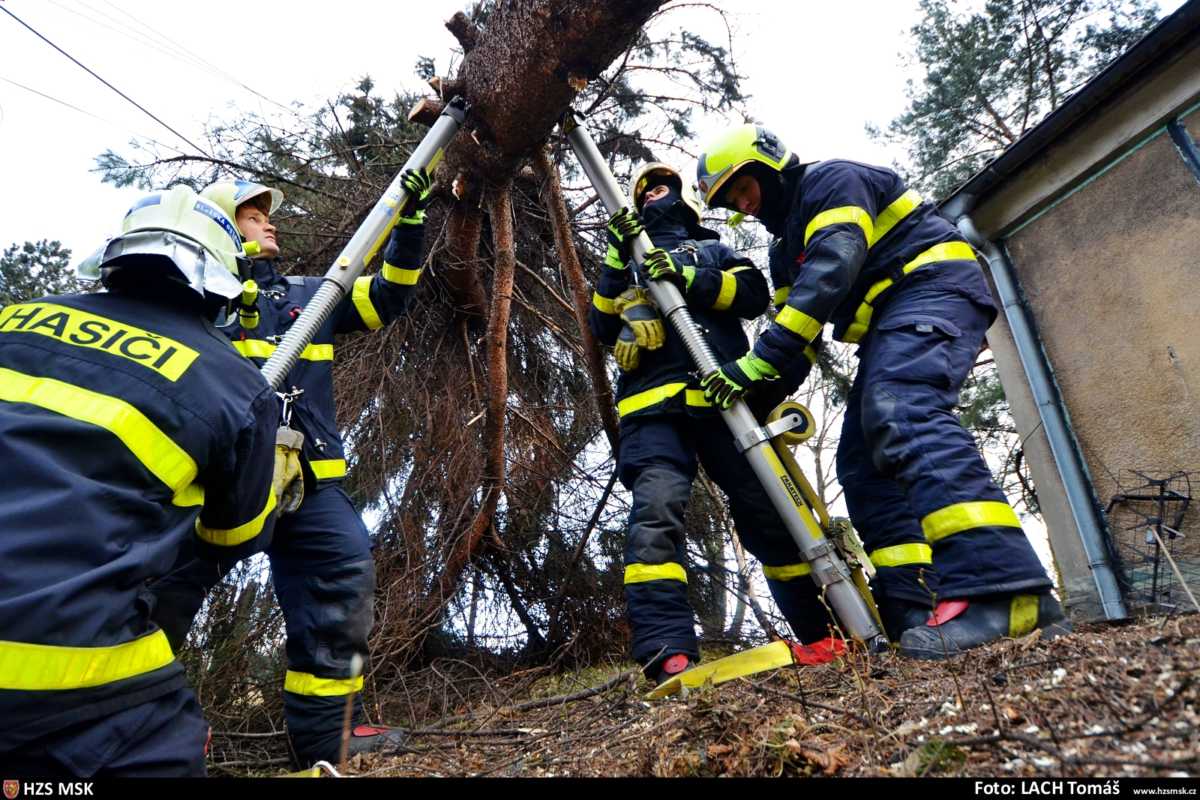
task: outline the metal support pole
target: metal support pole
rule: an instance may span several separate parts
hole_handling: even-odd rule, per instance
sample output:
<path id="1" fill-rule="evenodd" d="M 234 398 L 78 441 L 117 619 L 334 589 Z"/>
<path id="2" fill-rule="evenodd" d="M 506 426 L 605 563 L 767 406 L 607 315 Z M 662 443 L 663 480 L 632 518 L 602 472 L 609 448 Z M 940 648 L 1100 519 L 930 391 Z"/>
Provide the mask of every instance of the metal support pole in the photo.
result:
<path id="1" fill-rule="evenodd" d="M 455 97 L 447 106 L 346 245 L 325 275 L 321 285 L 263 367 L 262 372 L 272 387 L 278 390 L 306 347 L 335 308 L 352 289 L 354 282 L 385 242 L 409 197 L 399 181 L 404 171 L 424 167 L 432 172 L 440 161 L 448 144 L 465 120 L 468 105 L 463 98 Z"/>
<path id="2" fill-rule="evenodd" d="M 760 439 L 744 450 L 745 456 L 806 561 L 810 564 L 814 581 L 824 590 L 829 603 L 852 637 L 867 644 L 870 649 L 884 649 L 887 641 L 851 580 L 849 571 L 824 534 L 765 434 L 759 438 L 754 435 L 761 427 L 745 402 L 739 400 L 721 414 L 737 442 Z M 716 371 L 720 365 L 690 314 L 684 298 L 675 286 L 665 281 L 649 281 L 648 289 L 660 312 L 674 327 L 701 375 Z M 571 110 L 562 119 L 562 128 L 586 175 L 610 216 L 626 205 L 615 179 L 579 116 Z M 631 248 L 639 267 L 653 245 L 648 235 L 642 232 Z"/>

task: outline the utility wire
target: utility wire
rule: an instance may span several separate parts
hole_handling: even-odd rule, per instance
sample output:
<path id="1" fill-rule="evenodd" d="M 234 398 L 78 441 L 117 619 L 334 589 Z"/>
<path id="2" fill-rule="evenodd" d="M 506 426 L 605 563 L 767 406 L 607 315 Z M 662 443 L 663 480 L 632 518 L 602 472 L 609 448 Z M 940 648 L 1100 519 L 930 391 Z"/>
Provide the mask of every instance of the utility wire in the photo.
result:
<path id="1" fill-rule="evenodd" d="M 148 136 L 129 129 L 125 126 L 90 112 L 61 99 L 0 75 L 0 80 L 51 101 L 89 117 L 121 129 L 129 130 L 132 134 L 164 148 L 171 150 L 182 155 L 183 151 L 176 147 L 163 143 Z"/>
<path id="2" fill-rule="evenodd" d="M 144 21 L 106 0 L 101 0 L 108 6 L 141 27 L 160 40 L 183 54 L 194 64 L 208 69 L 211 73 L 219 76 L 259 98 L 268 102 L 289 113 L 296 114 L 296 110 L 273 99 L 250 87 L 231 74 L 174 40 L 149 25 Z M 89 5 L 83 0 L 75 0 L 83 7 L 120 24 L 119 20 L 100 9 Z M 175 54 L 181 60 L 186 60 Z"/>
<path id="3" fill-rule="evenodd" d="M 90 69 L 25 22 L 4 6 L 0 6 L 0 10 L 7 14 L 31 32 L 116 93 L 203 155 L 210 157 L 206 151 L 181 134 L 175 129 Z"/>

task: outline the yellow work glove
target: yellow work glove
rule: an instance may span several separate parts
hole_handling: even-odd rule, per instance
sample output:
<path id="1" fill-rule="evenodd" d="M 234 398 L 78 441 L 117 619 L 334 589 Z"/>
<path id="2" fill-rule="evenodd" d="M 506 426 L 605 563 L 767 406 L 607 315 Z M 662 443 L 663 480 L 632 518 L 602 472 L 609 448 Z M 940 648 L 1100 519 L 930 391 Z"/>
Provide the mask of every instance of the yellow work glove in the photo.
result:
<path id="1" fill-rule="evenodd" d="M 273 488 L 276 497 L 278 512 L 282 514 L 292 512 L 299 508 L 304 498 L 304 483 L 300 461 L 300 455 L 303 442 L 303 434 L 293 429 L 281 426 L 277 431 L 273 481 Z"/>
<path id="2" fill-rule="evenodd" d="M 638 287 L 631 287 L 617 297 L 614 304 L 615 309 L 623 321 L 632 331 L 637 345 L 647 350 L 656 350 L 665 343 L 665 331 L 663 322 L 645 289 Z"/>
<path id="3" fill-rule="evenodd" d="M 626 324 L 621 330 L 614 348 L 614 356 L 620 369 L 626 372 L 634 370 L 639 366 L 641 349 L 638 345 L 633 330 Z"/>

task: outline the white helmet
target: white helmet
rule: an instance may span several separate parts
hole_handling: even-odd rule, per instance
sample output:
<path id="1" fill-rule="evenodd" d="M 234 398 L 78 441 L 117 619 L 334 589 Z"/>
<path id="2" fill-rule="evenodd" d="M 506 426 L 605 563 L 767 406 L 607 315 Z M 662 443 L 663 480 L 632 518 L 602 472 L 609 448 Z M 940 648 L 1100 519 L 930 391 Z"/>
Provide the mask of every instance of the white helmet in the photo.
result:
<path id="1" fill-rule="evenodd" d="M 237 208 L 264 195 L 269 195 L 269 204 L 265 210 L 270 215 L 274 214 L 283 203 L 284 197 L 282 191 L 249 181 L 234 180 L 216 182 L 202 190 L 201 196 L 217 204 L 231 219 L 236 220 Z"/>
<path id="2" fill-rule="evenodd" d="M 226 300 L 240 296 L 242 290 L 237 260 L 244 255 L 241 238 L 232 220 L 217 206 L 182 184 L 165 191 L 149 195 L 136 202 L 125 215 L 119 236 L 110 240 L 84 261 L 77 269 L 81 277 L 102 280 L 107 284 L 110 276 L 137 257 L 140 263 L 147 256 L 158 257 L 173 266 L 177 277 L 206 299 L 213 296 Z"/>
<path id="3" fill-rule="evenodd" d="M 641 199 L 651 176 L 658 175 L 674 178 L 678 185 L 681 198 L 685 205 L 693 213 L 695 224 L 700 224 L 702 211 L 700 203 L 691 186 L 684 182 L 680 172 L 670 165 L 660 162 L 652 162 L 644 165 L 634 173 L 629 185 L 629 197 L 632 207 L 640 213 L 642 206 Z"/>

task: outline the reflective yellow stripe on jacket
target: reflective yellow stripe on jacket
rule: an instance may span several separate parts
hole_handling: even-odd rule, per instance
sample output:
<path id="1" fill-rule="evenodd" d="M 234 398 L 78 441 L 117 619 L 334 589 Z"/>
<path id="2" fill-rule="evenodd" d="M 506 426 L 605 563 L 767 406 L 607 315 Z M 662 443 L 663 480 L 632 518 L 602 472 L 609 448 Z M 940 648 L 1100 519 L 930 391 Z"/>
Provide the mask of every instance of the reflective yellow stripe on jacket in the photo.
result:
<path id="1" fill-rule="evenodd" d="M 51 378 L 33 376 L 0 367 L 0 401 L 29 404 L 106 430 L 118 438 L 138 461 L 177 496 L 187 491 L 197 475 L 198 467 L 190 455 L 138 409 L 124 400 Z"/>
<path id="2" fill-rule="evenodd" d="M 352 301 L 362 320 L 368 329 L 375 330 L 382 328 L 383 324 L 382 320 L 374 306 L 370 296 L 370 288 L 373 278 L 369 276 L 363 276 L 356 279 L 353 285 L 351 296 Z"/>
<path id="3" fill-rule="evenodd" d="M 687 383 L 677 382 L 663 385 L 627 396 L 618 402 L 618 414 L 622 417 L 664 402 L 674 397 L 687 387 Z M 697 389 L 687 389 L 685 401 L 688 406 L 695 407 L 711 407 L 711 403 L 704 397 L 704 391 Z"/>
<path id="4" fill-rule="evenodd" d="M 273 489 L 268 486 L 267 499 L 264 508 L 254 519 L 233 528 L 228 529 L 208 528 L 197 518 L 195 525 L 196 534 L 204 541 L 219 546 L 230 547 L 238 545 L 253 539 L 261 532 L 269 515 L 276 507 L 276 498 Z"/>
<path id="5" fill-rule="evenodd" d="M 175 660 L 164 632 L 159 630 L 132 641 L 108 647 L 78 647 L 56 646 L 0 640 L 0 690 L 39 691 L 57 691 L 94 687 L 137 676 L 167 666 Z"/>
<path id="6" fill-rule="evenodd" d="M 381 273 L 385 281 L 399 285 L 415 285 L 418 281 L 422 272 L 422 268 L 416 268 L 410 269 L 397 267 L 385 262 L 382 268 Z"/>
<path id="7" fill-rule="evenodd" d="M 345 459 L 325 459 L 321 460 L 313 460 L 309 462 L 310 467 L 316 479 L 321 480 L 344 477 L 347 473 L 347 465 Z"/>
<path id="8" fill-rule="evenodd" d="M 233 340 L 232 345 L 243 357 L 268 359 L 275 351 L 278 345 L 260 339 L 246 339 L 244 340 Z M 334 346 L 330 344 L 310 344 L 305 347 L 300 356 L 301 360 L 316 361 L 332 361 L 334 357 Z"/>
<path id="9" fill-rule="evenodd" d="M 900 271 L 901 275 L 906 275 L 926 265 L 946 261 L 956 261 L 961 260 L 974 261 L 976 257 L 973 249 L 965 242 L 946 242 L 934 246 L 922 252 L 903 266 Z M 843 341 L 850 343 L 858 342 L 867 333 L 873 313 L 873 303 L 876 298 L 895 283 L 894 278 L 888 277 L 877 282 L 871 286 L 855 314 L 855 320 L 848 328 L 842 337 Z"/>
<path id="10" fill-rule="evenodd" d="M 673 561 L 661 564 L 630 564 L 626 566 L 624 576 L 624 585 L 633 584 L 656 580 L 674 580 L 687 583 L 686 569 L 680 564 Z"/>

